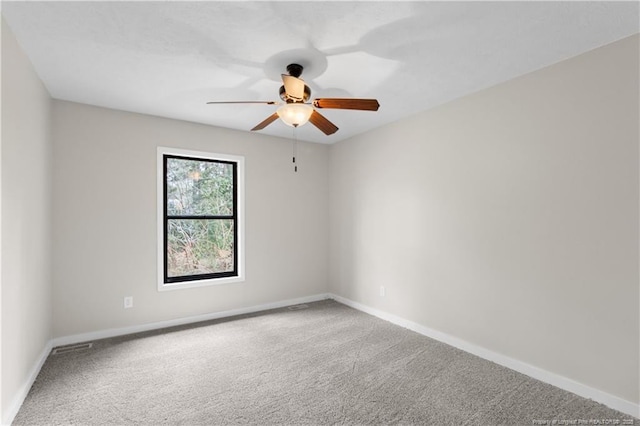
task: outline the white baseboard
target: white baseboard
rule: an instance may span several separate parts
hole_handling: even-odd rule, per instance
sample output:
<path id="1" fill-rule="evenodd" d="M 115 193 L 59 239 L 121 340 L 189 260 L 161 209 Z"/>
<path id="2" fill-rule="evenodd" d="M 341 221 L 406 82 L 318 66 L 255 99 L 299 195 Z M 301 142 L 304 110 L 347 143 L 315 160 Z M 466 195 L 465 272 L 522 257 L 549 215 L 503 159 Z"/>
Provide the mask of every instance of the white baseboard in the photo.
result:
<path id="1" fill-rule="evenodd" d="M 575 394 L 595 401 L 636 418 L 640 418 L 640 405 L 580 383 L 573 380 L 492 351 L 439 331 L 421 325 L 392 314 L 387 313 L 367 306 L 335 294 L 329 293 L 328 297 L 353 308 L 439 341 L 508 368 Z"/>
<path id="2" fill-rule="evenodd" d="M 18 392 L 14 397 L 8 409 L 3 414 L 2 425 L 10 425 L 13 421 L 23 403 L 47 358 L 52 349 L 52 343 L 50 340 L 45 346 L 36 363 L 30 371 L 27 379 L 20 388 Z"/>
<path id="3" fill-rule="evenodd" d="M 330 297 L 326 294 L 319 294 L 310 296 L 242 308 L 200 315 L 126 327 L 109 329 L 60 337 L 53 339 L 52 343 L 52 347 L 62 346 L 113 337 L 176 326 L 223 318 L 273 309 L 304 303 L 310 303 L 316 301 L 324 300 Z"/>

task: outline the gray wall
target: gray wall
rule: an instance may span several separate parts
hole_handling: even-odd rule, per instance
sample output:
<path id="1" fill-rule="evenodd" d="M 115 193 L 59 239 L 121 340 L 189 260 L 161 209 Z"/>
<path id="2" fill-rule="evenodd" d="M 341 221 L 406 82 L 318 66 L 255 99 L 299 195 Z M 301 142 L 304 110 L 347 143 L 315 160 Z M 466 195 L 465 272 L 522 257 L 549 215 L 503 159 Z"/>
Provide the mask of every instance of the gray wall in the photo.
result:
<path id="1" fill-rule="evenodd" d="M 328 145 L 300 143 L 298 147 L 299 173 L 294 173 L 291 160 L 292 141 L 207 126 L 59 101 L 54 101 L 53 121 L 54 157 L 53 185 L 54 333 L 56 337 L 137 325 L 223 311 L 325 293 L 328 279 L 328 181 L 327 177 Z M 242 283 L 160 292 L 156 288 L 156 150 L 158 146 L 172 147 L 245 156 L 246 175 L 246 281 Z M 123 296 L 134 296 L 134 309 L 123 310 Z"/>
<path id="2" fill-rule="evenodd" d="M 23 53 L 6 23 L 2 20 L 2 102 L 1 163 L 1 256 L 0 260 L 1 298 L 1 405 L 2 421 L 19 407 L 15 405 L 21 401 L 18 395 L 26 393 L 30 384 L 30 377 L 51 337 L 51 295 L 50 260 L 51 238 L 50 177 L 51 167 L 50 118 L 50 98 L 28 59 Z"/>
<path id="3" fill-rule="evenodd" d="M 638 172 L 638 36 L 634 36 L 335 145 L 330 150 L 330 291 L 373 308 L 384 311 L 617 396 L 637 404 L 639 371 Z M 380 297 L 379 286 L 386 286 L 386 297 Z"/>

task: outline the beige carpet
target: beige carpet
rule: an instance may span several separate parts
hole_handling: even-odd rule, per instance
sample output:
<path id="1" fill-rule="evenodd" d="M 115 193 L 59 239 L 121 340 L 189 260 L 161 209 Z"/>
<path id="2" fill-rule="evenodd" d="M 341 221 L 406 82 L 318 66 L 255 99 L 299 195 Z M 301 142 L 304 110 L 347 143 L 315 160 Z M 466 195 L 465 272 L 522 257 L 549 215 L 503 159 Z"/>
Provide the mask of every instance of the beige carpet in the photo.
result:
<path id="1" fill-rule="evenodd" d="M 332 301 L 310 303 L 307 309 L 297 310 L 282 309 L 124 337 L 95 341 L 92 349 L 56 355 L 50 355 L 15 420 L 14 425 L 73 424 L 80 425 L 152 425 L 169 424 L 192 425 L 232 425 L 375 424 L 458 425 L 533 425 L 534 421 L 610 419 L 622 422 L 633 418 L 594 402 L 577 396 Z"/>

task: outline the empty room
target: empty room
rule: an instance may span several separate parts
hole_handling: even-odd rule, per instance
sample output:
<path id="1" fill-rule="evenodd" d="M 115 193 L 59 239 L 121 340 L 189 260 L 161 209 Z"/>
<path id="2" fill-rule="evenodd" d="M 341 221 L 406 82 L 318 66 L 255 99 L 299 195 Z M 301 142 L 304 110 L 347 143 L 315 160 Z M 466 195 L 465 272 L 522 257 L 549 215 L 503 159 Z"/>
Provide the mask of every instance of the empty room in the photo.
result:
<path id="1" fill-rule="evenodd" d="M 319 1 L 2 1 L 0 187 L 0 422 L 4 425 L 495 425 L 640 425 L 640 3 L 633 1 L 545 2 Z"/>

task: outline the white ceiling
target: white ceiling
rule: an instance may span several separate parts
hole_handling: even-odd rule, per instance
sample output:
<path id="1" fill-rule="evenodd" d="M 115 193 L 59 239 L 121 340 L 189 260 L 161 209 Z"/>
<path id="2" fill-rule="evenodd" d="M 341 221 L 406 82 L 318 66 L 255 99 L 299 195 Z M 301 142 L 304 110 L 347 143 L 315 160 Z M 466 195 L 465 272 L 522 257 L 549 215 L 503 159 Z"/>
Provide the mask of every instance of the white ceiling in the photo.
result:
<path id="1" fill-rule="evenodd" d="M 288 63 L 297 62 L 306 67 L 302 77 L 312 89 L 312 97 L 344 97 L 377 98 L 381 105 L 379 112 L 321 110 L 341 130 L 328 137 L 310 124 L 297 129 L 297 139 L 327 143 L 338 141 L 579 54 L 639 32 L 639 4 L 635 2 L 329 2 L 280 2 L 270 1 L 248 2 L 2 2 L 2 13 L 53 98 L 248 131 L 277 109 L 269 105 L 205 105 L 208 100 L 279 100 L 280 75 Z M 291 138 L 294 130 L 278 120 L 259 133 Z"/>

